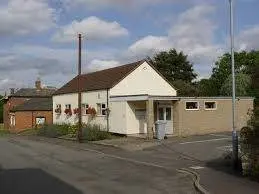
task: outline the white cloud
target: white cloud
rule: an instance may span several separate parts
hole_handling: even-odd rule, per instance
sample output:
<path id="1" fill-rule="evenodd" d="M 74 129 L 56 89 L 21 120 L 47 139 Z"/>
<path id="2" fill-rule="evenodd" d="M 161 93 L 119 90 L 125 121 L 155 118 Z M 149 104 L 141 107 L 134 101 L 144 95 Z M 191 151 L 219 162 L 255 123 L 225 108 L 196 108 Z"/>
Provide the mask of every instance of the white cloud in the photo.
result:
<path id="1" fill-rule="evenodd" d="M 123 27 L 117 22 L 116 21 L 110 22 L 106 21 L 94 16 L 92 16 L 79 21 L 74 21 L 70 24 L 66 26 L 61 27 L 61 29 L 54 35 L 53 39 L 54 41 L 63 42 L 69 42 L 74 41 L 78 33 L 83 33 L 81 34 L 85 35 L 88 40 L 105 40 L 119 37 L 126 36 L 129 34 L 128 30 Z"/>
<path id="2" fill-rule="evenodd" d="M 91 61 L 89 66 L 88 66 L 86 70 L 85 68 L 85 72 L 94 71 L 102 70 L 105 69 L 114 67 L 119 65 L 120 63 L 118 61 L 112 60 L 103 60 L 95 59 Z"/>
<path id="3" fill-rule="evenodd" d="M 257 41 L 259 36 L 259 25 L 255 25 L 242 31 L 240 33 L 237 37 L 238 49 L 240 50 L 244 50 L 259 49 L 259 42 Z"/>
<path id="4" fill-rule="evenodd" d="M 153 53 L 157 51 L 166 50 L 172 48 L 172 45 L 168 39 L 168 37 L 160 36 L 150 36 L 152 35 L 145 37 L 136 42 L 129 47 L 129 50 L 134 53 L 136 54 L 141 53 L 149 54 Z"/>
<path id="5" fill-rule="evenodd" d="M 8 3 L 0 6 L 0 36 L 19 35 L 24 35 L 29 34 L 35 32 L 40 32 L 46 30 L 54 26 L 55 20 L 55 10 L 49 7 L 46 0 L 9 0 Z"/>
<path id="6" fill-rule="evenodd" d="M 20 83 L 22 82 L 18 82 L 14 80 L 8 79 L 10 78 L 6 78 L 4 79 L 0 79 L 0 94 L 3 94 L 1 95 L 5 94 L 5 92 L 8 94 L 10 88 L 18 88 L 24 86 L 24 85 Z"/>
<path id="7" fill-rule="evenodd" d="M 154 5 L 158 3 L 173 2 L 179 2 L 182 0 L 72 0 L 74 1 L 68 0 L 64 0 L 66 7 L 83 7 L 87 9 L 95 9 L 114 8 L 119 8 L 123 7 L 128 9 L 134 7 L 134 8 L 139 7 L 143 7 L 151 5 Z M 186 0 L 189 1 L 194 1 L 192 0 Z"/>
<path id="8" fill-rule="evenodd" d="M 177 18 L 176 22 L 169 28 L 167 36 L 152 36 L 150 35 L 139 40 L 133 44 L 129 48 L 129 52 L 132 52 L 142 56 L 151 55 L 158 51 L 167 50 L 171 48 L 175 48 L 178 50 L 180 50 L 189 55 L 189 59 L 195 64 L 200 65 L 207 66 L 207 74 L 212 65 L 212 64 L 219 55 L 223 53 L 222 45 L 216 44 L 214 40 L 216 33 L 217 27 L 212 19 L 212 17 L 215 12 L 215 7 L 208 5 L 204 5 L 200 6 L 195 6 L 180 14 Z"/>

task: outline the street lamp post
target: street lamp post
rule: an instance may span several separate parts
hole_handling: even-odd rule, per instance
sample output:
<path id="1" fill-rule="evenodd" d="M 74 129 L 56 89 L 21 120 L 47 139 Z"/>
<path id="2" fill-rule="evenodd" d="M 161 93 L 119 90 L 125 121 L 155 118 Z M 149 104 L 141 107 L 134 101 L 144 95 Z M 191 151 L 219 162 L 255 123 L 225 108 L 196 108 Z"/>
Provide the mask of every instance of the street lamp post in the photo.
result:
<path id="1" fill-rule="evenodd" d="M 233 153 L 232 151 L 233 157 L 233 164 L 236 169 L 238 166 L 238 137 L 235 124 L 235 114 L 236 96 L 236 92 L 235 73 L 235 67 L 234 48 L 234 23 L 233 4 L 233 0 L 229 0 L 230 8 L 230 33 L 231 51 L 231 57 L 232 75 L 232 145 Z"/>

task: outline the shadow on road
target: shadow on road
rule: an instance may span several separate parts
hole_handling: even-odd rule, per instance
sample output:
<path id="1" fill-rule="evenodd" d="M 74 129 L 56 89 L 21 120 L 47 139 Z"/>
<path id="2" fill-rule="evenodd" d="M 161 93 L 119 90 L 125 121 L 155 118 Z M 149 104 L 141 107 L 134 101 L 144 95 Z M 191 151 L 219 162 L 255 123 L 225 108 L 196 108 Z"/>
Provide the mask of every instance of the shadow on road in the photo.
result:
<path id="1" fill-rule="evenodd" d="M 78 190 L 57 178 L 51 175 L 40 169 L 16 169 L 6 170 L 2 169 L 1 171 L 0 169 L 0 193 L 3 194 L 60 194 L 58 193 L 67 194 L 82 194 L 82 192 Z"/>
<path id="2" fill-rule="evenodd" d="M 242 177 L 242 171 L 241 162 L 240 165 L 236 168 L 237 169 L 233 168 L 232 161 L 230 158 L 227 158 L 222 157 L 212 160 L 206 162 L 206 166 L 215 170 L 224 172 L 225 173 L 233 175 L 238 177 Z"/>

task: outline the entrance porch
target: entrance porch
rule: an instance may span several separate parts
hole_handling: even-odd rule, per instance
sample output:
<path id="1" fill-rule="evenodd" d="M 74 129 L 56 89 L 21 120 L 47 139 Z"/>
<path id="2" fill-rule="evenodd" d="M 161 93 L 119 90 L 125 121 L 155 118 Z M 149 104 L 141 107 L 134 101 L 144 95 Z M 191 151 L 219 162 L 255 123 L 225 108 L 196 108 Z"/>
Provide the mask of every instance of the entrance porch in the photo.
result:
<path id="1" fill-rule="evenodd" d="M 154 138 L 155 122 L 158 121 L 166 121 L 166 135 L 171 137 L 174 133 L 174 105 L 177 100 L 167 96 L 155 96 L 142 95 L 138 96 L 112 96 L 111 99 L 112 104 L 120 103 L 124 103 L 125 109 L 120 110 L 122 114 L 125 119 L 126 124 L 125 126 L 123 122 L 121 125 L 126 127 L 125 128 L 126 135 L 131 136 L 135 136 L 146 137 L 150 139 Z M 112 117 L 112 110 L 111 112 L 111 128 L 112 130 L 114 120 L 112 121 L 116 117 Z M 118 126 L 118 122 L 122 122 L 118 120 L 115 125 Z"/>

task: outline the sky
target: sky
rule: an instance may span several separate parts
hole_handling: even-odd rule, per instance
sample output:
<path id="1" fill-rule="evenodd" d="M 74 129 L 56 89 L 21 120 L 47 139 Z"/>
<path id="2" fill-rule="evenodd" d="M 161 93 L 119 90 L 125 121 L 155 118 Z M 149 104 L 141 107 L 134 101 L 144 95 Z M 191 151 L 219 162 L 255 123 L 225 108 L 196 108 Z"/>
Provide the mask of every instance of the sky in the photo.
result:
<path id="1" fill-rule="evenodd" d="M 209 77 L 213 66 L 218 57 L 230 50 L 229 39 L 229 0 L 223 0 L 0 0 L 0 95 L 12 88 L 33 87 L 35 81 L 39 76 L 44 85 L 60 87 L 76 75 L 77 71 L 77 49 L 78 45 L 77 38 L 78 32 L 83 34 L 83 72 L 95 71 L 120 65 L 139 60 L 148 56 L 151 57 L 156 53 L 174 48 L 185 53 L 193 64 L 195 71 L 199 74 L 199 79 Z M 235 30 L 235 51 L 245 50 L 259 49 L 259 0 L 234 0 Z"/>

